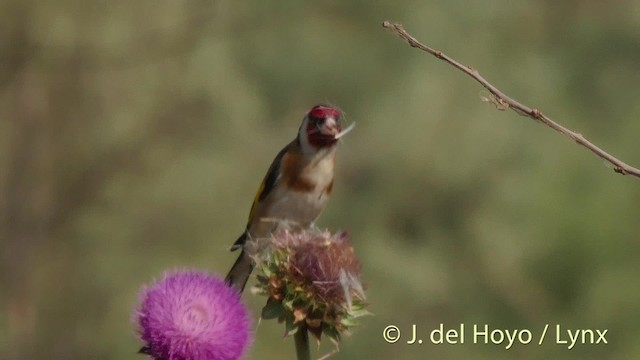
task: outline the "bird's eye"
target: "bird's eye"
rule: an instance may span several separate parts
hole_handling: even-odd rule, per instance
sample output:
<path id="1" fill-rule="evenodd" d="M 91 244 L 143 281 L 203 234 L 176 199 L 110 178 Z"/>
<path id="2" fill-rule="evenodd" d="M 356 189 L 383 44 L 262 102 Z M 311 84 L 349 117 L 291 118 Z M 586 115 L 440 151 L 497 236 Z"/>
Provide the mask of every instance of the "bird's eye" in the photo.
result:
<path id="1" fill-rule="evenodd" d="M 324 118 L 314 116 L 310 116 L 309 118 L 311 123 L 315 125 L 319 125 L 323 123 L 324 119 Z"/>

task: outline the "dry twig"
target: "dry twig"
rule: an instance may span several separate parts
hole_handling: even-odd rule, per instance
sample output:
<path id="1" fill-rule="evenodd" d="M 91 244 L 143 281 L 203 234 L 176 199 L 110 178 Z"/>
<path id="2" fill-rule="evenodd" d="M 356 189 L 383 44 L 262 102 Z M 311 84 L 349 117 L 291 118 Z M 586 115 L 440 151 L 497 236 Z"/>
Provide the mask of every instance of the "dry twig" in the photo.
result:
<path id="1" fill-rule="evenodd" d="M 604 160 L 613 165 L 613 170 L 617 173 L 624 175 L 631 175 L 640 178 L 640 170 L 625 163 L 584 138 L 581 134 L 568 129 L 557 123 L 537 109 L 526 106 L 511 98 L 498 89 L 481 76 L 477 70 L 471 67 L 463 65 L 441 52 L 423 44 L 403 29 L 402 24 L 393 24 L 388 21 L 383 21 L 383 27 L 394 33 L 404 40 L 411 46 L 424 51 L 448 63 L 473 78 L 492 94 L 492 98 L 484 100 L 491 102 L 500 110 L 504 110 L 509 108 L 521 115 L 526 116 L 540 122 L 566 136 L 572 139 L 580 145 L 588 149 Z"/>

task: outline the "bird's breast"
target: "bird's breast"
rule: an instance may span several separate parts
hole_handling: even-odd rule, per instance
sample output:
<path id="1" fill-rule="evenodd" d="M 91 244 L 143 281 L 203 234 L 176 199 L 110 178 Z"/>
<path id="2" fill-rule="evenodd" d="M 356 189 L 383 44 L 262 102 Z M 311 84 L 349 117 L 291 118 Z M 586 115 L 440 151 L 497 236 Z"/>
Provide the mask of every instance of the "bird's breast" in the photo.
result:
<path id="1" fill-rule="evenodd" d="M 315 221 L 325 207 L 333 186 L 334 166 L 334 157 L 332 153 L 305 161 L 304 157 L 294 156 L 283 158 L 283 186 L 276 190 L 280 194 L 274 194 L 273 201 L 268 212 L 271 217 L 282 218 L 305 226 Z"/>
<path id="2" fill-rule="evenodd" d="M 314 222 L 324 208 L 328 199 L 328 192 L 308 192 L 286 191 L 275 199 L 270 207 L 268 214 L 270 218 L 281 219 L 293 222 L 302 226 L 307 226 Z"/>

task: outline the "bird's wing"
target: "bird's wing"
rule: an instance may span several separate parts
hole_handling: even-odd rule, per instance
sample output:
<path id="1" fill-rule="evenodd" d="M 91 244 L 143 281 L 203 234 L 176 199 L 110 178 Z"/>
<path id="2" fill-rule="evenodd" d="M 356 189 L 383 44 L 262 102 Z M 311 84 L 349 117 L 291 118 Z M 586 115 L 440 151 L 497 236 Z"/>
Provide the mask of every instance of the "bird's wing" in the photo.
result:
<path id="1" fill-rule="evenodd" d="M 262 203 L 275 187 L 281 176 L 281 166 L 283 158 L 290 148 L 291 144 L 289 144 L 282 149 L 276 156 L 268 170 L 261 184 L 260 185 L 256 194 L 251 208 L 247 225 L 247 230 L 253 221 L 259 206 Z"/>
<path id="2" fill-rule="evenodd" d="M 283 159 L 293 145 L 290 143 L 281 150 L 276 156 L 269 168 L 262 182 L 259 187 L 254 199 L 250 212 L 246 228 L 245 230 L 234 243 L 231 248 L 232 252 L 243 247 L 249 236 L 249 230 L 252 224 L 260 206 L 275 187 L 281 177 L 281 168 Z"/>

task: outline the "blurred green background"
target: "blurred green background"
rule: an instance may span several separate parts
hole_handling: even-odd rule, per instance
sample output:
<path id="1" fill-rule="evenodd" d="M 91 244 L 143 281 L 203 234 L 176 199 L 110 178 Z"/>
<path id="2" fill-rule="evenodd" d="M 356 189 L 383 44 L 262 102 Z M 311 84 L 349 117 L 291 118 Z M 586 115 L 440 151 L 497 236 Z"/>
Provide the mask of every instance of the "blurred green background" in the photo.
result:
<path id="1" fill-rule="evenodd" d="M 353 336 L 345 339 L 335 359 L 640 359 L 640 220 L 640 181 L 615 174 L 603 161 L 547 128 L 510 112 L 500 112 L 480 100 L 481 88 L 470 79 L 432 57 L 411 48 L 381 28 L 383 19 L 400 22 L 419 39 L 474 67 L 508 95 L 537 108 L 631 164 L 639 166 L 640 106 L 640 2 L 636 1 L 353 1 L 207 1 L 195 0 L 83 1 L 3 0 L 0 11 L 0 359 L 141 359 L 131 315 L 141 285 L 173 267 L 199 267 L 224 275 L 236 257 L 226 250 L 243 229 L 255 190 L 276 152 L 294 137 L 304 112 L 317 102 L 337 103 L 357 126 L 340 147 L 334 195 L 318 224 L 333 229 L 349 229 L 362 264 L 372 313 Z M 414 323 L 422 330 L 487 323 L 491 328 L 531 330 L 534 344 L 513 346 L 477 344 L 453 345 L 406 345 L 406 338 L 393 345 L 383 342 L 382 328 L 395 323 L 407 337 Z M 263 321 L 247 359 L 294 359 L 293 345 L 279 324 Z M 553 343 L 552 333 L 541 347 L 536 341 L 546 323 L 573 329 L 608 329 L 608 345 L 579 345 L 571 350 Z M 264 299 L 245 294 L 256 317 Z M 318 356 L 333 348 L 324 344 Z"/>

